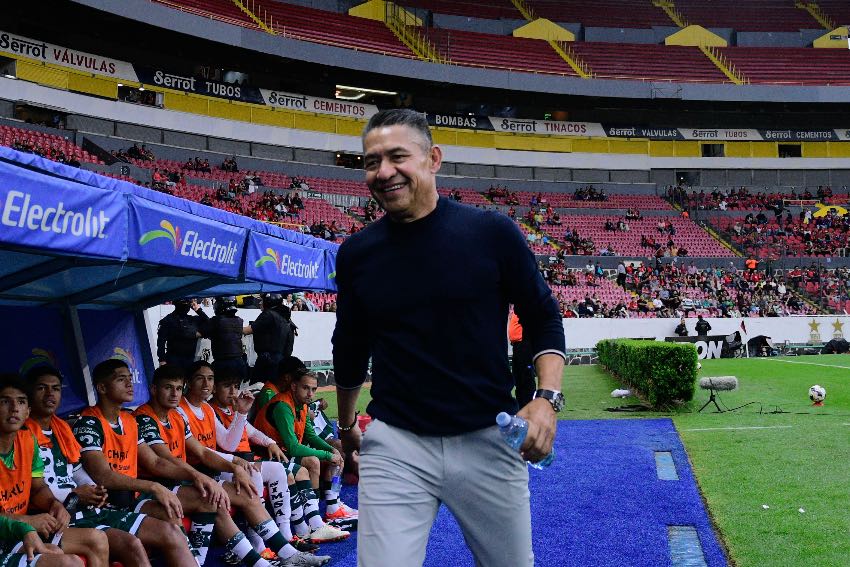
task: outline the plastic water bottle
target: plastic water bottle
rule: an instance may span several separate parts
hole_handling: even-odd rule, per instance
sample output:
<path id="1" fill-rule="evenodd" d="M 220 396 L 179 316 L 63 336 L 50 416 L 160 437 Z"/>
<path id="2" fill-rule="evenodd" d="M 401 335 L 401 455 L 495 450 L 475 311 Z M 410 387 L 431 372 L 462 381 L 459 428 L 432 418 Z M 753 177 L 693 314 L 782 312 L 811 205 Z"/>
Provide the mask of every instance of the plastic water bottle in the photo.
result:
<path id="1" fill-rule="evenodd" d="M 496 422 L 499 427 L 505 441 L 509 446 L 518 451 L 522 445 L 526 437 L 528 429 L 528 423 L 522 418 L 516 415 L 512 416 L 505 412 L 500 412 L 496 418 Z M 549 454 L 540 461 L 536 462 L 529 462 L 528 465 L 538 469 L 543 469 L 549 466 L 554 459 L 555 453 L 554 449 Z"/>
<path id="2" fill-rule="evenodd" d="M 331 482 L 331 491 L 336 494 L 339 495 L 341 491 L 342 484 L 341 477 L 341 467 L 337 466 L 334 466 Z"/>

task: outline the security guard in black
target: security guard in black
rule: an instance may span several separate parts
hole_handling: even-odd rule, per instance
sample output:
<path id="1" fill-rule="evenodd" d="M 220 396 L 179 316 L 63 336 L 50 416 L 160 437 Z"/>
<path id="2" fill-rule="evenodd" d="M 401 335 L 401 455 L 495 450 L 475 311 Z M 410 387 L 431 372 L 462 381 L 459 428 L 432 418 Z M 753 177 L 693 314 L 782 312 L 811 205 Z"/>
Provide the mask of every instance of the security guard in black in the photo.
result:
<path id="1" fill-rule="evenodd" d="M 157 336 L 157 356 L 160 365 L 171 364 L 187 367 L 194 361 L 198 340 L 202 335 L 201 330 L 209 319 L 196 300 L 180 299 L 173 302 L 175 310 L 160 321 Z M 189 314 L 190 309 L 195 311 L 197 317 Z"/>

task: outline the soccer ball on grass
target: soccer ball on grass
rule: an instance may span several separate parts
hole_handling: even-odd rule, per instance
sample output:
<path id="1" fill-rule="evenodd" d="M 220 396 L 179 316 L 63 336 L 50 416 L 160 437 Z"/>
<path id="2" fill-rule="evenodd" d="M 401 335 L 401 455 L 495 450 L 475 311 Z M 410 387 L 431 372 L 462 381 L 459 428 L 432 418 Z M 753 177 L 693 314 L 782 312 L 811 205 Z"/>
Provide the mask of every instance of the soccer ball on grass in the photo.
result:
<path id="1" fill-rule="evenodd" d="M 809 390 L 809 397 L 813 404 L 818 406 L 822 405 L 826 395 L 826 389 L 819 385 L 812 385 Z"/>

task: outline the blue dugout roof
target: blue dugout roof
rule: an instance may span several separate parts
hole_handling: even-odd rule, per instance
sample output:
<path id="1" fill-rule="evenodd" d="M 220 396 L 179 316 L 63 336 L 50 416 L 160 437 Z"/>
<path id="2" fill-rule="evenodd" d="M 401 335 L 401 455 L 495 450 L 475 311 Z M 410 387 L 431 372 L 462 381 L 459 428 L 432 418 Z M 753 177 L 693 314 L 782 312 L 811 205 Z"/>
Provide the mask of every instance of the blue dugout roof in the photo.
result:
<path id="1" fill-rule="evenodd" d="M 0 305 L 63 305 L 89 309 L 129 309 L 135 311 L 179 297 L 199 297 L 275 291 L 306 290 L 335 291 L 336 244 L 124 182 L 0 146 Z"/>

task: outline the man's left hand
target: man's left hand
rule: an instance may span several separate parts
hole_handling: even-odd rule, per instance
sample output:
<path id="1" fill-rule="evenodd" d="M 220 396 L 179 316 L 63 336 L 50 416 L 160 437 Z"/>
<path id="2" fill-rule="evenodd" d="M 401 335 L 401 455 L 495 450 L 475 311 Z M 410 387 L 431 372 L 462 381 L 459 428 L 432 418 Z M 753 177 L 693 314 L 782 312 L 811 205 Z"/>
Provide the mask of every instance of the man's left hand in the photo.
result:
<path id="1" fill-rule="evenodd" d="M 526 438 L 519 451 L 524 459 L 530 462 L 538 462 L 547 456 L 552 450 L 557 424 L 557 415 L 549 401 L 542 398 L 536 398 L 521 409 L 517 415 L 525 419 L 528 423 L 528 430 Z"/>
<path id="2" fill-rule="evenodd" d="M 274 460 L 285 464 L 288 463 L 288 460 L 284 453 L 275 442 L 267 447 L 268 455 L 270 460 Z"/>
<path id="3" fill-rule="evenodd" d="M 257 489 L 252 480 L 251 474 L 244 469 L 238 467 L 233 473 L 233 477 L 232 481 L 237 494 L 241 494 L 244 493 L 249 498 L 253 498 L 257 496 Z"/>
<path id="4" fill-rule="evenodd" d="M 70 515 L 63 505 L 58 501 L 54 500 L 54 502 L 50 505 L 49 514 L 55 518 L 59 524 L 59 526 L 55 531 L 55 533 L 61 533 L 68 527 L 70 520 Z"/>

